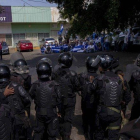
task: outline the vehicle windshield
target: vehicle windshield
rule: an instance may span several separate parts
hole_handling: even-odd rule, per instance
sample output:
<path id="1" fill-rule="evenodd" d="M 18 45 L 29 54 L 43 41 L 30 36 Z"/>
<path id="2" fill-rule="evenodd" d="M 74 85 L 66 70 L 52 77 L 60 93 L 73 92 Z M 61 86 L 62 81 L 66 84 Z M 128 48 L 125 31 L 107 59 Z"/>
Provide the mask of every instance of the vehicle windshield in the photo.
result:
<path id="1" fill-rule="evenodd" d="M 1 45 L 3 46 L 7 46 L 7 43 L 6 42 L 2 42 Z"/>
<path id="2" fill-rule="evenodd" d="M 23 40 L 21 41 L 19 42 L 21 43 L 32 43 L 28 40 Z"/>
<path id="3" fill-rule="evenodd" d="M 54 40 L 54 38 L 53 38 L 44 39 L 47 41 L 52 40 Z"/>

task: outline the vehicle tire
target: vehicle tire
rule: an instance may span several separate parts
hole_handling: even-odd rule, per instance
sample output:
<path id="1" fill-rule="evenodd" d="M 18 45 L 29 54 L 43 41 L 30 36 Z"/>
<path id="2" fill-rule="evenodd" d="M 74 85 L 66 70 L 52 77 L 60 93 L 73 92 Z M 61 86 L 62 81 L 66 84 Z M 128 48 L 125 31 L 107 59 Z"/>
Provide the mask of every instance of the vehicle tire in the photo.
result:
<path id="1" fill-rule="evenodd" d="M 34 49 L 30 50 L 33 51 L 33 50 Z"/>

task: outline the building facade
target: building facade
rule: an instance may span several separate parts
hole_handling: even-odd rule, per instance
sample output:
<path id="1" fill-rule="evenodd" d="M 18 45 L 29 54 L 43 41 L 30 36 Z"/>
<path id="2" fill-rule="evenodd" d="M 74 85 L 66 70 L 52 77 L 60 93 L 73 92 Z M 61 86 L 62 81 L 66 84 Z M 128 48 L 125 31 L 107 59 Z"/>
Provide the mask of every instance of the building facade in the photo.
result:
<path id="1" fill-rule="evenodd" d="M 2 41 L 6 41 L 8 45 L 12 47 L 16 47 L 16 43 L 20 40 L 25 39 L 30 40 L 33 44 L 34 47 L 39 46 L 39 41 L 40 41 L 44 38 L 52 37 L 56 39 L 58 38 L 58 32 L 60 29 L 61 24 L 58 22 L 61 21 L 58 9 L 55 7 L 16 7 L 4 6 L 4 11 L 1 15 L 0 13 L 0 42 Z M 64 28 L 63 34 L 64 32 L 65 34 L 65 28 L 66 30 L 69 26 L 69 24 L 63 24 Z"/>

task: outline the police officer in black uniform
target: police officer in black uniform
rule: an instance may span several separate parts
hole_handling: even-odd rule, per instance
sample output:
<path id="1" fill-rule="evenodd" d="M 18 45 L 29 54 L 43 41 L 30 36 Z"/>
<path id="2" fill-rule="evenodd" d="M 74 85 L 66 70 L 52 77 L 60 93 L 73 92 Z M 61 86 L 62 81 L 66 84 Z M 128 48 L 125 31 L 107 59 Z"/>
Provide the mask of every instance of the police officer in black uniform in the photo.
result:
<path id="1" fill-rule="evenodd" d="M 56 80 L 59 83 L 60 87 L 61 94 L 63 95 L 62 108 L 62 117 L 63 121 L 62 130 L 62 139 L 65 140 L 70 140 L 71 131 L 72 127 L 72 122 L 74 114 L 75 107 L 76 101 L 76 96 L 75 92 L 79 90 L 80 85 L 79 81 L 78 76 L 75 71 L 70 70 L 69 68 L 71 67 L 73 60 L 73 58 L 71 54 L 69 53 L 62 53 L 61 55 L 60 53 L 58 60 L 59 64 L 55 66 L 52 78 Z"/>
<path id="2" fill-rule="evenodd" d="M 29 74 L 29 69 L 27 65 L 27 63 L 24 59 L 20 59 L 16 61 L 15 61 L 13 65 L 14 67 L 11 77 L 11 80 L 14 81 L 23 86 L 26 91 L 30 91 L 29 90 L 31 86 L 31 76 Z"/>
<path id="3" fill-rule="evenodd" d="M 31 138 L 31 134 L 28 130 L 29 126 L 29 121 L 25 114 L 25 107 L 29 105 L 30 105 L 31 101 L 30 98 L 26 92 L 23 88 L 23 87 L 14 82 L 10 82 L 10 71 L 8 67 L 4 64 L 0 64 L 0 85 L 1 89 L 0 98 L 1 103 L 5 102 L 7 104 L 10 106 L 11 112 L 14 118 L 14 122 L 13 126 L 14 130 L 14 140 L 19 140 L 21 135 L 20 133 L 22 129 L 24 129 L 26 134 L 26 136 L 24 135 L 25 136 L 24 139 L 26 139 L 30 140 Z M 10 92 L 11 95 L 7 95 L 9 94 L 6 92 Z M 6 97 L 3 96 L 3 92 Z M 14 95 L 13 93 L 14 90 Z M 8 89 L 9 87 L 9 91 Z"/>
<path id="4" fill-rule="evenodd" d="M 52 66 L 45 60 L 40 60 L 37 65 L 36 68 L 38 76 L 38 80 L 34 83 L 33 84 L 30 91 L 30 94 L 35 103 L 36 117 L 37 126 L 35 127 L 34 132 L 34 140 L 44 140 L 44 134 L 47 134 L 47 140 L 56 140 L 56 137 L 58 133 L 58 120 L 56 107 L 58 107 L 58 109 L 61 113 L 61 95 L 60 93 L 59 86 L 55 81 L 51 81 L 50 78 L 52 71 Z"/>
<path id="5" fill-rule="evenodd" d="M 131 78 L 129 82 L 130 89 L 134 94 L 134 101 L 131 111 L 131 115 L 130 120 L 132 120 L 137 119 L 140 115 L 139 107 L 140 105 L 140 70 L 136 69 L 138 70 L 134 70 L 132 74 Z M 139 55 L 136 61 L 136 64 L 139 68 L 140 66 L 140 55 Z"/>
<path id="6" fill-rule="evenodd" d="M 116 70 L 115 73 L 116 74 L 119 76 L 122 81 L 123 85 L 124 93 L 123 94 L 123 98 L 122 96 L 123 102 L 122 100 L 121 106 L 124 117 L 125 117 L 126 113 L 127 106 L 128 104 L 131 100 L 131 94 L 129 86 L 127 82 L 124 78 L 124 74 L 122 70 Z"/>
<path id="7" fill-rule="evenodd" d="M 19 59 L 14 62 L 12 71 L 11 76 L 11 81 L 15 82 L 22 86 L 26 91 L 28 93 L 31 86 L 31 75 L 29 75 L 29 69 L 27 65 L 27 62 L 23 59 Z M 27 106 L 26 110 L 28 114 L 29 117 L 30 115 L 30 106 Z"/>
<path id="8" fill-rule="evenodd" d="M 6 67 L 4 66 L 6 65 L 0 65 L 0 139 L 3 140 L 12 140 L 12 134 L 13 136 L 12 127 L 12 118 L 11 114 L 10 107 L 8 104 L 8 101 L 6 101 L 6 97 L 11 94 L 14 94 L 14 90 L 13 88 L 9 88 L 8 86 L 10 77 L 10 70 Z"/>
<path id="9" fill-rule="evenodd" d="M 119 138 L 119 132 L 121 124 L 121 106 L 123 91 L 123 87 L 122 82 L 119 76 L 115 74 L 115 73 L 111 71 L 112 69 L 112 65 L 114 64 L 114 60 L 113 56 L 109 55 L 102 55 L 101 58 L 101 62 L 99 68 L 101 75 L 94 80 L 93 84 L 93 88 L 96 92 L 96 98 L 98 102 L 97 105 L 96 126 L 95 139 L 98 140 L 103 140 L 105 137 L 105 132 L 107 132 L 107 136 L 108 140 L 118 140 Z"/>
<path id="10" fill-rule="evenodd" d="M 95 92 L 91 90 L 93 80 L 98 76 L 97 73 L 98 67 L 100 62 L 100 58 L 92 57 L 88 57 L 86 61 L 86 63 L 87 73 L 83 73 L 79 75 L 79 79 L 81 87 L 81 94 L 82 98 L 81 103 L 82 112 L 83 126 L 85 138 L 87 138 L 91 140 L 93 140 L 93 136 L 95 124 L 94 125 L 95 120 L 96 106 L 96 105 L 93 92 Z M 96 60 L 97 58 L 98 60 L 98 61 Z"/>

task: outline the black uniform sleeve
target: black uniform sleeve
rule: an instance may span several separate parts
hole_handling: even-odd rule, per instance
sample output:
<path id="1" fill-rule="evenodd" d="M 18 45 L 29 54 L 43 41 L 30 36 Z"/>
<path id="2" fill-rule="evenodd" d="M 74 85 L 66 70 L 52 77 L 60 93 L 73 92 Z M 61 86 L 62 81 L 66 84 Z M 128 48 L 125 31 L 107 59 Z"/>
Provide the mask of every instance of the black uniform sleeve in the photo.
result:
<path id="1" fill-rule="evenodd" d="M 76 92 L 80 90 L 80 88 L 81 88 L 79 79 L 77 73 L 73 71 L 71 71 L 71 84 L 72 82 L 74 92 Z"/>
<path id="2" fill-rule="evenodd" d="M 56 101 L 59 112 L 61 112 L 61 108 L 62 98 L 63 98 L 61 93 L 60 90 L 59 85 L 56 85 L 54 88 L 56 95 Z"/>
<path id="3" fill-rule="evenodd" d="M 18 88 L 19 94 L 25 106 L 30 106 L 31 104 L 31 99 L 29 95 L 26 91 L 22 86 L 18 86 Z"/>
<path id="4" fill-rule="evenodd" d="M 134 79 L 132 75 L 131 78 L 129 82 L 129 86 L 131 91 L 133 91 L 134 83 Z"/>
<path id="5" fill-rule="evenodd" d="M 123 101 L 124 101 L 127 106 L 128 104 L 131 100 L 131 92 L 129 87 L 127 81 L 124 81 L 125 91 L 124 89 L 123 96 Z"/>
<path id="6" fill-rule="evenodd" d="M 25 81 L 24 84 L 25 89 L 29 91 L 31 87 L 31 76 L 29 75 Z"/>
<path id="7" fill-rule="evenodd" d="M 29 94 L 33 100 L 35 98 L 36 90 L 37 83 L 33 83 L 33 84 L 30 89 Z"/>

